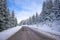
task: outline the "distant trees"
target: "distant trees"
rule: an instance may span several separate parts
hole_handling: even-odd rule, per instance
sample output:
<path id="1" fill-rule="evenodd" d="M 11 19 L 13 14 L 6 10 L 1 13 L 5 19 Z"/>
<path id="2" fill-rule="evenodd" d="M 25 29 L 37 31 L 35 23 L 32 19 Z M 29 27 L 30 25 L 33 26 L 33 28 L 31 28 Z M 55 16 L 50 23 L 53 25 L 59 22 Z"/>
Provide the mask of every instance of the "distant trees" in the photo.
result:
<path id="1" fill-rule="evenodd" d="M 33 17 L 29 17 L 29 19 L 25 20 L 23 20 L 19 23 L 23 25 L 24 25 L 28 24 L 27 25 L 37 24 L 39 21 L 39 17 L 38 19 L 39 16 L 37 12 L 36 11 L 36 15 L 31 16 Z"/>

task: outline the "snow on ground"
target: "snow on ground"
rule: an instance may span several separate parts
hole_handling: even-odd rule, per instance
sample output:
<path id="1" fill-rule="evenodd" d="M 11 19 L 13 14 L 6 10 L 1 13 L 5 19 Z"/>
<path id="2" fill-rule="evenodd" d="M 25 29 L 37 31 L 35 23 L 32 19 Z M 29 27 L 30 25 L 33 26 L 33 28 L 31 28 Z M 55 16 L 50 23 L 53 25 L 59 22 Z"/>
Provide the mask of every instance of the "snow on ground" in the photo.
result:
<path id="1" fill-rule="evenodd" d="M 30 28 L 35 30 L 39 32 L 44 35 L 48 36 L 49 37 L 55 38 L 56 40 L 60 40 L 60 32 L 58 31 L 53 30 L 50 26 L 49 28 L 47 25 L 40 26 L 42 25 L 28 25 Z"/>
<path id="2" fill-rule="evenodd" d="M 47 36 L 51 38 L 51 37 L 57 39 L 55 40 L 60 40 L 60 32 L 55 30 L 51 27 L 48 27 L 50 26 L 43 24 L 45 25 L 36 24 L 34 25 L 22 25 L 28 27 L 32 29 L 41 33 L 42 34 Z"/>
<path id="3" fill-rule="evenodd" d="M 54 39 L 56 39 L 55 35 L 52 35 L 44 31 L 40 30 L 36 28 L 33 28 L 29 27 L 32 29 L 38 32 L 44 36 L 41 37 L 46 37 Z"/>
<path id="4" fill-rule="evenodd" d="M 18 26 L 7 30 L 5 30 L 1 32 L 0 33 L 0 40 L 6 40 L 7 39 L 14 34 L 20 29 L 21 29 L 21 26 Z"/>
<path id="5" fill-rule="evenodd" d="M 35 28 L 39 30 L 41 30 L 46 32 L 51 33 L 55 35 L 60 36 L 60 32 L 55 30 L 54 31 L 52 27 L 48 27 L 47 25 L 40 26 L 42 25 L 29 25 L 29 27 Z"/>
<path id="6" fill-rule="evenodd" d="M 54 21 L 52 25 L 52 27 L 55 31 L 59 31 L 60 33 L 60 20 L 56 21 Z"/>

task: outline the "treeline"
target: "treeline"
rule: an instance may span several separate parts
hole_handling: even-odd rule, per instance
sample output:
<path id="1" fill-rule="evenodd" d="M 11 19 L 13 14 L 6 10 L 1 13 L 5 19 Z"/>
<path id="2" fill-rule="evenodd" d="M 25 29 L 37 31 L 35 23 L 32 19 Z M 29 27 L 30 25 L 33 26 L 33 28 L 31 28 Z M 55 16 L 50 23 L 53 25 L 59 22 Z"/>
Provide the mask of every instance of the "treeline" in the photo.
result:
<path id="1" fill-rule="evenodd" d="M 17 24 L 17 18 L 16 20 L 14 13 L 15 15 L 14 10 L 10 13 L 10 12 L 6 5 L 6 0 L 0 0 L 0 31 L 5 30 L 9 28 L 15 27 Z"/>
<path id="2" fill-rule="evenodd" d="M 33 17 L 28 17 L 30 18 L 26 20 L 22 20 L 20 23 L 20 25 L 27 25 L 25 24 L 29 25 L 36 24 L 39 22 L 40 22 L 38 13 L 36 13 L 36 15 L 31 16 Z"/>
<path id="3" fill-rule="evenodd" d="M 42 23 L 50 25 L 55 21 L 59 21 L 60 19 L 60 0 L 53 0 L 55 1 L 51 0 L 47 0 L 43 2 L 43 5 L 41 13 L 40 12 L 39 16 L 37 12 L 36 15 L 31 16 L 33 17 L 28 17 L 30 18 L 26 20 L 22 20 L 19 25 L 27 25 L 25 24 L 29 25 Z"/>

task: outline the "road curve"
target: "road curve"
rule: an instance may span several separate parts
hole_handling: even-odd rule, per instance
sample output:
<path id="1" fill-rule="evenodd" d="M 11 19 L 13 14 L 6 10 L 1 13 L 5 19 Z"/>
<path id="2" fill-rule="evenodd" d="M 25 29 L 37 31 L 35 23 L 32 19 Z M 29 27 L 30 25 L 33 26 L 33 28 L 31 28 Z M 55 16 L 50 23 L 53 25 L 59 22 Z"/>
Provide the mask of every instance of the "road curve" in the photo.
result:
<path id="1" fill-rule="evenodd" d="M 56 40 L 48 37 L 45 37 L 45 36 L 39 33 L 38 35 L 38 32 L 35 31 L 27 27 L 22 27 L 20 30 L 9 38 L 6 40 Z M 41 35 L 41 36 L 40 37 L 40 35 Z M 44 37 L 43 38 L 43 36 L 44 36 Z"/>

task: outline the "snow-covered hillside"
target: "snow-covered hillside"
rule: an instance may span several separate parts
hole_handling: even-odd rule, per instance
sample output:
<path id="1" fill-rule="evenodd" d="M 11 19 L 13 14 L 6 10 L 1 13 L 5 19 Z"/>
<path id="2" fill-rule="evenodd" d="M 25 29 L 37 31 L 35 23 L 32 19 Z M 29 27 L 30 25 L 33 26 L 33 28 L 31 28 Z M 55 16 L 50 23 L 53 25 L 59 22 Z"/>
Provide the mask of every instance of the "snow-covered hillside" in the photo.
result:
<path id="1" fill-rule="evenodd" d="M 47 25 L 28 25 L 29 27 L 38 29 L 39 30 L 45 31 L 46 32 L 51 33 L 55 35 L 60 36 L 60 32 L 56 30 L 57 28 L 50 27 Z"/>

